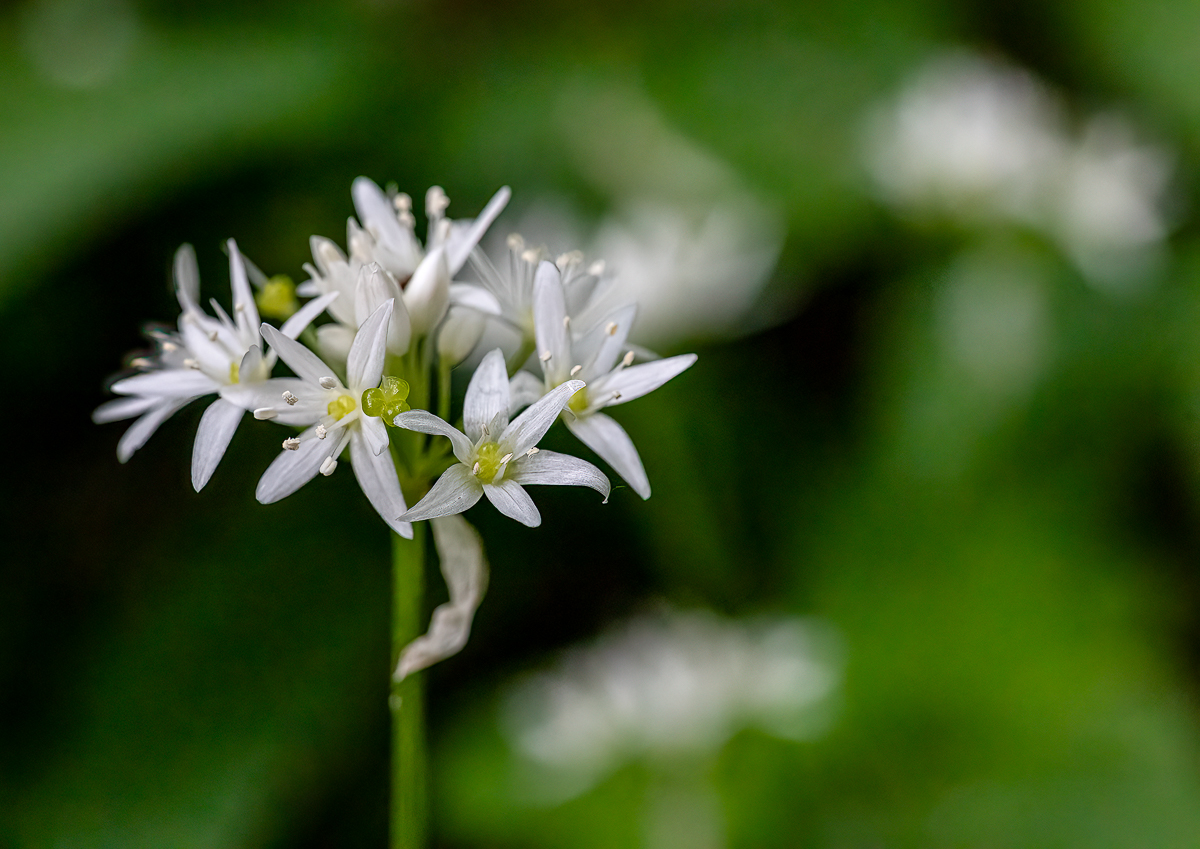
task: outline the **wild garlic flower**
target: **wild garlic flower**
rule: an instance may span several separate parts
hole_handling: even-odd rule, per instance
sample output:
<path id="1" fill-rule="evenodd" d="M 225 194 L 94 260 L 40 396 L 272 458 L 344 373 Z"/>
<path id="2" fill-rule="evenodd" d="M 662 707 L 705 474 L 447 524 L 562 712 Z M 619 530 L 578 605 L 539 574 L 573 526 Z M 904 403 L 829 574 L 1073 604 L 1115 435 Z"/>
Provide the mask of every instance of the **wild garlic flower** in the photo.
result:
<path id="1" fill-rule="evenodd" d="M 625 430 L 601 409 L 628 402 L 653 391 L 691 366 L 698 359 L 694 353 L 633 365 L 636 353 L 625 344 L 636 313 L 636 304 L 617 310 L 578 339 L 572 338 L 566 293 L 559 269 L 552 263 L 542 261 L 537 270 L 533 287 L 536 322 L 537 355 L 543 374 L 543 382 L 527 372 L 520 372 L 512 379 L 511 390 L 515 408 L 577 378 L 587 385 L 572 397 L 563 410 L 564 421 L 573 434 L 614 468 L 644 500 L 652 492 L 640 456 Z"/>
<path id="2" fill-rule="evenodd" d="M 284 439 L 282 452 L 264 473 L 257 487 L 256 498 L 265 505 L 285 498 L 319 474 L 332 475 L 343 450 L 349 446 L 351 466 L 363 492 L 386 523 L 401 536 L 412 538 L 411 524 L 397 519 L 406 509 L 383 420 L 364 409 L 364 394 L 377 389 L 382 379 L 388 326 L 394 306 L 391 298 L 379 306 L 359 328 L 349 352 L 345 385 L 323 361 L 304 346 L 264 324 L 261 332 L 283 360 L 296 374 L 297 378 L 279 378 L 226 391 L 228 396 L 243 406 L 253 408 L 256 418 L 306 428 L 297 436 Z"/>
<path id="3" fill-rule="evenodd" d="M 452 301 L 495 316 L 521 335 L 523 342 L 531 345 L 535 342 L 534 301 L 534 280 L 538 266 L 548 258 L 545 249 L 529 247 L 518 233 L 507 238 L 508 260 L 498 269 L 482 249 L 476 247 L 468 259 L 479 278 L 478 282 L 456 283 L 451 286 Z M 554 261 L 561 274 L 568 313 L 575 316 L 584 310 L 598 290 L 605 268 L 604 262 L 599 260 L 586 266 L 583 253 L 578 250 L 559 255 Z"/>
<path id="4" fill-rule="evenodd" d="M 425 199 L 429 228 L 425 245 L 416 237 L 410 197 L 402 193 L 390 199 L 372 180 L 361 176 L 352 185 L 352 195 L 361 225 L 352 218 L 348 222 L 348 256 L 330 240 L 315 236 L 310 240 L 315 266 L 305 265 L 311 279 L 297 289 L 302 296 L 338 291 L 348 295 L 331 314 L 339 323 L 318 331 L 322 349 L 331 359 L 348 350 L 349 340 L 361 319 L 355 312 L 353 296 L 365 267 L 375 263 L 384 274 L 384 282 L 397 300 L 396 321 L 409 326 L 414 337 L 428 335 L 444 317 L 450 302 L 451 278 L 461 269 L 469 254 L 506 204 L 510 194 L 507 188 L 500 189 L 475 220 L 452 221 L 444 216 L 449 200 L 438 186 L 430 189 Z M 401 335 L 398 331 L 388 350 L 397 355 L 405 352 L 392 350 Z"/>
<path id="5" fill-rule="evenodd" d="M 234 310 L 233 319 L 213 300 L 216 319 L 206 314 L 199 306 L 199 278 L 195 254 L 190 245 L 182 245 L 175 254 L 174 273 L 176 293 L 182 310 L 177 332 L 156 332 L 152 336 L 157 348 L 154 356 L 133 361 L 142 373 L 113 383 L 112 392 L 125 397 L 102 404 L 92 416 L 97 423 L 140 416 L 118 443 L 118 459 L 125 463 L 162 422 L 191 401 L 231 386 L 257 385 L 268 378 L 277 358 L 273 350 L 264 353 L 255 299 L 248 282 L 245 264 L 233 238 L 227 241 Z M 194 441 L 191 478 L 197 492 L 209 481 L 241 420 L 245 408 L 220 397 L 203 414 Z M 278 332 L 286 338 L 296 338 L 337 296 L 330 295 L 314 300 L 293 314 Z"/>
<path id="6" fill-rule="evenodd" d="M 464 432 L 426 411 L 415 410 L 398 415 L 393 422 L 399 427 L 449 438 L 458 463 L 446 470 L 423 499 L 400 518 L 410 522 L 462 513 L 485 495 L 500 512 L 532 528 L 541 524 L 540 514 L 522 485 L 580 485 L 592 487 L 607 499 L 610 489 L 608 479 L 593 465 L 580 459 L 551 451 L 541 451 L 535 447 L 573 395 L 585 386 L 582 380 L 568 380 L 542 397 L 510 423 L 509 385 L 503 352 L 497 347 L 485 356 L 469 382 L 464 405 Z"/>

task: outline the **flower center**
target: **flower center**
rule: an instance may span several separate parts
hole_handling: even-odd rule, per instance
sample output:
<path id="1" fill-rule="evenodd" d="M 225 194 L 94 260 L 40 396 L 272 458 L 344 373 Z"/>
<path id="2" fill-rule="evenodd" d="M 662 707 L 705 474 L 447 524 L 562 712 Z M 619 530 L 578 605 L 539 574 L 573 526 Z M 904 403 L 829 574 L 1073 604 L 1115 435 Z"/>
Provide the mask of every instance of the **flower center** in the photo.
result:
<path id="1" fill-rule="evenodd" d="M 268 280 L 256 294 L 255 298 L 259 312 L 262 316 L 284 320 L 296 312 L 299 306 L 295 293 L 296 286 L 287 275 L 276 275 Z"/>
<path id="2" fill-rule="evenodd" d="M 485 442 L 476 448 L 475 457 L 475 463 L 472 470 L 473 474 L 482 482 L 487 483 L 493 482 L 503 463 L 503 459 L 500 446 L 495 442 Z"/>
<path id="3" fill-rule="evenodd" d="M 387 425 L 393 425 L 396 416 L 411 409 L 406 402 L 410 388 L 407 382 L 399 378 L 391 376 L 384 376 L 380 387 L 365 390 L 362 395 L 362 407 L 365 415 L 382 418 Z"/>
<path id="4" fill-rule="evenodd" d="M 570 399 L 567 406 L 574 413 L 578 415 L 587 409 L 589 402 L 588 391 L 586 386 L 577 391 Z"/>
<path id="5" fill-rule="evenodd" d="M 235 361 L 230 363 L 229 376 L 231 384 L 239 384 L 239 363 Z"/>
<path id="6" fill-rule="evenodd" d="M 328 415 L 332 416 L 335 420 L 339 420 L 356 409 L 357 406 L 355 401 L 350 395 L 340 395 L 328 404 L 327 409 Z"/>

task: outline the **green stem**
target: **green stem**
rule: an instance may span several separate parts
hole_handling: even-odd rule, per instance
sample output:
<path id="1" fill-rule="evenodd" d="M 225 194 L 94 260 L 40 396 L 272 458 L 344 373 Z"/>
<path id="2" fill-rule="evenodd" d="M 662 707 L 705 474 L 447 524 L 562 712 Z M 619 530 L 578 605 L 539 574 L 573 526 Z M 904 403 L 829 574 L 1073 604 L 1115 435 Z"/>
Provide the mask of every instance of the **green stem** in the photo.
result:
<path id="1" fill-rule="evenodd" d="M 415 672 L 398 684 L 393 682 L 389 701 L 392 723 L 392 742 L 390 808 L 390 848 L 395 849 L 424 849 L 427 833 L 427 769 L 424 726 L 423 675 Z M 392 657 L 393 671 L 403 648 L 421 633 L 422 602 L 424 594 L 425 523 L 415 523 L 413 541 L 393 535 L 393 606 Z"/>
<path id="2" fill-rule="evenodd" d="M 438 415 L 445 421 L 449 421 L 450 411 L 451 377 L 451 365 L 445 360 L 439 357 L 438 368 Z"/>

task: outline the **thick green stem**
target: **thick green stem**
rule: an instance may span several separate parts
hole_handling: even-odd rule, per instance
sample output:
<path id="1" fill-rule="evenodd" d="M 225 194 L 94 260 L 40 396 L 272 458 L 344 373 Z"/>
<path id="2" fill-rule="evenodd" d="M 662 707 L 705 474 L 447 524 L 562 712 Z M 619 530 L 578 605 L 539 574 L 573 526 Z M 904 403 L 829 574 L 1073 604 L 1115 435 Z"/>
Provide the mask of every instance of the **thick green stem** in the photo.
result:
<path id="1" fill-rule="evenodd" d="M 414 673 L 398 684 L 393 682 L 390 700 L 392 739 L 389 846 L 393 849 L 424 849 L 427 833 L 427 770 L 422 683 L 422 673 Z M 425 523 L 415 523 L 413 541 L 393 535 L 393 598 L 392 665 L 393 671 L 403 647 L 421 633 L 422 603 L 424 592 Z"/>

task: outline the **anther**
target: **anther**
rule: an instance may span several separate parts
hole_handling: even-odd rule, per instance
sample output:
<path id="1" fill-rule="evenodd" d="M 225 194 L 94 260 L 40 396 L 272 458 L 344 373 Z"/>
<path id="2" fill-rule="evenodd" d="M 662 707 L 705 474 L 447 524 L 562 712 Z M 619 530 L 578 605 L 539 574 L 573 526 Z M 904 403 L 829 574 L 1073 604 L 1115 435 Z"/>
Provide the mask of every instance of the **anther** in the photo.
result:
<path id="1" fill-rule="evenodd" d="M 331 457 L 327 457 L 322 463 L 320 467 L 320 473 L 325 476 L 328 476 L 332 474 L 338 465 L 337 461 Z"/>
<path id="2" fill-rule="evenodd" d="M 564 316 L 563 319 L 563 324 L 565 328 L 569 328 L 570 324 L 570 316 Z"/>
<path id="3" fill-rule="evenodd" d="M 577 364 L 571 369 L 569 373 L 572 378 L 582 370 L 582 366 Z"/>
<path id="4" fill-rule="evenodd" d="M 289 406 L 297 404 L 298 397 L 288 390 L 285 390 L 282 394 L 283 399 Z"/>
<path id="5" fill-rule="evenodd" d="M 319 383 L 321 387 L 327 390 L 332 390 L 338 385 L 338 381 L 333 376 L 324 376 L 319 379 Z"/>
<path id="6" fill-rule="evenodd" d="M 286 450 L 298 450 L 301 441 L 297 438 L 293 437 L 283 440 L 282 447 Z"/>
<path id="7" fill-rule="evenodd" d="M 615 334 L 618 328 L 617 324 L 614 322 L 610 322 L 606 325 L 605 332 L 610 336 Z"/>
<path id="8" fill-rule="evenodd" d="M 269 420 L 275 418 L 279 413 L 273 408 L 266 407 L 256 409 L 252 412 L 256 420 Z"/>
<path id="9" fill-rule="evenodd" d="M 526 456 L 531 456 L 539 452 L 539 449 L 536 447 L 532 447 L 526 452 Z"/>
<path id="10" fill-rule="evenodd" d="M 200 364 L 196 359 L 192 358 L 188 358 L 183 361 L 183 365 L 188 368 L 195 369 L 199 370 Z"/>
<path id="11" fill-rule="evenodd" d="M 152 364 L 150 360 L 144 357 L 139 357 L 130 361 L 130 365 L 136 368 L 149 368 Z"/>
<path id="12" fill-rule="evenodd" d="M 540 251 L 531 248 L 526 250 L 521 253 L 521 259 L 531 264 L 539 261 L 540 257 Z"/>
<path id="13" fill-rule="evenodd" d="M 547 362 L 552 358 L 552 354 L 548 349 L 540 355 L 539 359 L 543 362 Z"/>
<path id="14" fill-rule="evenodd" d="M 611 400 L 614 401 L 619 400 L 622 396 L 619 391 L 614 391 Z"/>
<path id="15" fill-rule="evenodd" d="M 210 342 L 216 342 L 218 338 L 218 332 L 214 330 L 209 333 L 208 336 Z"/>
<path id="16" fill-rule="evenodd" d="M 325 439 L 327 435 L 328 431 L 322 424 L 318 424 L 315 429 L 315 433 L 318 439 Z"/>
<path id="17" fill-rule="evenodd" d="M 412 203 L 411 198 L 407 193 L 400 192 L 392 200 L 394 208 L 399 212 L 410 212 Z"/>
<path id="18" fill-rule="evenodd" d="M 239 302 L 234 305 L 235 312 L 244 312 L 246 307 L 244 303 Z"/>
<path id="19" fill-rule="evenodd" d="M 592 275 L 598 276 L 602 275 L 605 269 L 605 262 L 602 260 L 596 260 L 588 269 L 588 273 Z"/>
<path id="20" fill-rule="evenodd" d="M 161 347 L 164 352 L 173 352 L 179 348 L 175 343 L 167 341 L 161 342 Z"/>
<path id="21" fill-rule="evenodd" d="M 627 352 L 622 360 L 622 365 L 626 367 L 630 366 L 634 362 L 635 354 L 632 350 Z"/>
<path id="22" fill-rule="evenodd" d="M 450 201 L 443 189 L 439 186 L 433 186 L 427 191 L 426 198 L 426 213 L 431 218 L 441 218 L 449 205 Z"/>
<path id="23" fill-rule="evenodd" d="M 478 476 L 480 469 L 480 464 L 477 460 L 473 466 L 472 471 L 472 475 Z"/>
<path id="24" fill-rule="evenodd" d="M 521 251 L 524 247 L 524 239 L 520 234 L 514 233 L 507 236 L 507 246 L 514 251 Z"/>

